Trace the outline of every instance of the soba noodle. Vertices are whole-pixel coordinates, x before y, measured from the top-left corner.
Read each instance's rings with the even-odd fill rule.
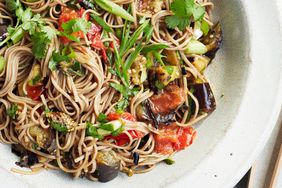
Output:
[[[30,166],[31,172],[25,172],[30,175],[44,168],[60,170],[71,174],[75,177],[87,176],[91,180],[97,181],[95,174],[97,167],[96,159],[98,151],[113,151],[114,155],[120,160],[119,170],[126,173],[143,173],[152,170],[156,164],[166,159],[175,153],[165,154],[154,151],[156,141],[154,135],[160,134],[158,127],[154,126],[154,122],[138,120],[138,107],[157,94],[145,84],[138,85],[139,89],[137,93],[129,98],[129,104],[125,111],[130,113],[139,121],[130,121],[124,120],[125,124],[123,134],[128,135],[129,141],[122,145],[117,144],[115,139],[100,139],[87,135],[87,122],[97,126],[97,117],[102,113],[106,115],[115,112],[118,101],[124,98],[123,94],[111,87],[111,83],[123,83],[111,70],[111,66],[105,63],[99,50],[92,47],[88,37],[84,35],[80,42],[69,42],[68,46],[75,52],[75,60],[84,68],[84,74],[80,76],[66,74],[61,70],[52,71],[49,67],[53,52],[59,52],[63,45],[60,36],[56,35],[47,46],[45,57],[41,59],[36,59],[32,51],[33,44],[29,35],[25,34],[23,38],[15,44],[3,47],[0,51],[0,55],[4,57],[6,63],[0,75],[0,141],[6,144],[20,144],[27,150],[35,154],[39,159],[38,163]],[[112,0],[125,9],[131,6],[131,13],[135,20],[131,26],[131,34],[140,26],[140,21],[142,17],[149,19],[153,29],[152,36],[148,44],[167,44],[166,50],[178,52],[187,76],[183,75],[171,82],[185,91],[185,100],[183,104],[187,109],[177,108],[175,115],[176,125],[180,127],[189,127],[206,117],[208,113],[201,111],[201,104],[188,86],[192,79],[198,82],[208,82],[205,76],[193,63],[191,59],[201,58],[205,55],[192,54],[188,55],[184,52],[188,44],[193,38],[195,31],[193,24],[182,31],[177,28],[171,30],[164,25],[164,18],[173,14],[170,10],[171,0],[164,0],[161,9],[151,14],[138,8],[141,0]],[[63,113],[72,119],[76,125],[74,129],[64,134],[55,131],[54,138],[55,149],[51,152],[34,146],[37,141],[31,132],[31,128],[35,126],[43,130],[53,129],[46,119],[46,114],[41,110],[47,107],[54,111]],[[30,8],[34,14],[39,13],[47,25],[54,29],[58,29],[61,12],[63,6],[67,7],[71,0],[41,0],[35,1],[21,0],[22,5],[26,8]],[[30,99],[27,88],[32,70],[36,65],[40,65],[40,72],[45,84],[44,88],[45,93],[40,96],[39,100]],[[98,8],[95,10],[87,9],[82,15],[92,14],[97,15],[115,31],[123,28],[126,23],[125,19]],[[14,14],[7,9],[4,0],[0,0],[0,21],[15,25]],[[212,29],[211,12],[213,5],[209,0],[196,0],[197,3],[204,7],[206,12],[203,19]],[[118,37],[114,32],[103,36],[101,40],[106,44],[117,41]],[[133,138],[129,130],[139,130],[147,138]],[[18,107],[15,118],[8,116],[7,112],[15,103]],[[124,62],[137,48],[133,46],[121,57]],[[138,153],[139,157],[138,164],[135,163],[131,153]],[[193,114],[188,113],[192,103],[194,107]],[[72,165],[67,165],[66,159],[71,161]],[[12,170],[21,173],[18,169]]]

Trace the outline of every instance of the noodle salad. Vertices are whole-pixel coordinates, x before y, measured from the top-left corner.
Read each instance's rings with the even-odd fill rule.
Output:
[[[12,171],[25,174],[39,173],[42,169],[55,169],[71,174],[74,178],[85,177],[94,181],[107,182],[117,177],[120,171],[130,176],[151,171],[158,162],[165,162],[170,165],[174,163],[171,156],[192,144],[196,136],[193,126],[216,109],[216,103],[210,84],[204,73],[219,49],[222,39],[221,25],[211,22],[211,12],[214,4],[208,0],[4,0],[0,0],[0,139],[2,143],[10,144],[14,153],[20,157],[17,165],[26,169],[12,168]]]

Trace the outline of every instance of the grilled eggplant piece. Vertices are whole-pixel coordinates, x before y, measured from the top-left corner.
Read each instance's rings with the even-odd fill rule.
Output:
[[[56,148],[55,136],[55,132],[51,128],[45,129],[40,126],[31,126],[29,130],[30,135],[36,140],[36,144],[41,148],[49,152],[50,153],[54,152]]]
[[[20,157],[20,161],[15,163],[17,164],[17,165],[21,167],[29,167],[39,162],[37,155],[27,150],[22,146],[18,144],[12,144],[12,153],[13,153]]]
[[[209,57],[211,61],[213,60],[217,52],[220,48],[222,41],[222,31],[221,27],[219,23],[217,23],[209,32],[205,37],[201,39],[201,42],[206,45],[208,52],[204,54],[205,56]]]
[[[140,120],[145,120],[153,122],[154,125],[157,129],[159,124],[163,124],[168,125],[175,121],[174,119],[176,111],[184,102],[185,100],[185,92],[180,88],[176,85],[170,85],[165,88],[163,92],[157,95],[154,95],[149,99],[143,102],[142,106],[137,107],[137,118]]]
[[[164,4],[164,1],[162,0],[138,0],[137,3],[137,10],[142,13],[153,15],[158,12],[161,11]]]
[[[97,164],[97,175],[98,181],[103,182],[107,182],[112,180],[117,177],[119,171],[120,161],[115,155],[113,151],[99,151],[97,154],[96,160]]]
[[[197,98],[199,102],[199,106],[200,110],[204,112],[209,113],[213,112],[216,108],[216,104],[213,92],[212,91],[209,83],[197,83],[190,86],[194,89],[194,93],[193,93],[196,98]]]
[[[176,66],[167,66],[163,67],[159,65],[152,67],[148,72],[148,80],[150,89],[154,91],[156,93],[160,90],[161,90],[171,82],[180,77],[180,68]]]

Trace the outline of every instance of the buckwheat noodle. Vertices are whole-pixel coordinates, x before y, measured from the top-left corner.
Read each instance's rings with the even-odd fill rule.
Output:
[[[61,42],[57,35],[48,46],[46,57],[39,61],[34,58],[31,48],[32,44],[27,34],[21,41],[14,45],[2,47],[0,53],[6,61],[5,67],[0,74],[0,139],[3,144],[19,144],[39,157],[39,162],[31,167],[32,172],[27,172],[15,169],[13,171],[26,174],[32,174],[46,168],[60,170],[71,174],[76,178],[85,176],[94,181],[98,180],[93,174],[97,167],[96,161],[97,151],[107,151],[112,150],[120,160],[120,171],[125,172],[131,171],[135,174],[147,172],[153,169],[157,164],[170,156],[154,152],[155,143],[154,136],[160,131],[151,124],[140,121],[134,122],[127,121],[124,132],[128,136],[130,141],[126,145],[119,146],[112,140],[102,140],[86,135],[86,122],[96,123],[97,116],[101,113],[108,114],[115,110],[115,105],[123,96],[108,84],[112,83],[120,83],[120,79],[109,71],[110,67],[104,64],[100,52],[89,46],[89,41],[85,36],[80,43],[69,43],[76,55],[75,60],[79,62],[85,70],[85,74],[81,76],[70,76],[59,71],[52,71],[47,67],[54,51],[59,51]],[[172,30],[164,27],[164,18],[172,14],[169,10],[170,0],[163,1],[161,10],[152,10],[151,14],[140,9],[138,0],[112,0],[117,4],[125,8],[131,6],[135,21],[131,29],[133,32],[138,26],[138,17],[148,17],[153,27],[153,34],[149,44],[164,44],[168,46],[167,50],[179,51],[185,69],[192,78],[207,82],[206,78],[192,63],[183,51],[192,38],[194,31],[192,26],[183,31],[176,29]],[[77,125],[74,131],[63,134],[56,132],[54,136],[56,149],[53,153],[44,152],[33,148],[32,143],[37,142],[30,132],[30,127],[37,126],[46,129],[50,128],[45,116],[39,111],[46,106],[51,109],[55,109],[68,115],[74,120]],[[66,6],[70,0],[43,0],[35,1],[21,0],[23,5],[30,8],[35,13],[41,14],[47,24],[53,28],[58,28],[58,20],[61,6]],[[193,125],[205,117],[208,113],[200,113],[198,100],[188,88],[186,75],[173,82],[185,90],[186,95],[184,104],[189,107],[189,99],[193,102],[196,109],[187,123],[188,110],[179,109],[176,113],[177,126],[185,127]],[[28,97],[26,87],[30,73],[34,65],[39,63],[42,76],[46,81],[46,95],[41,95],[41,100],[35,101]],[[130,99],[128,110],[135,118],[138,106],[155,94],[152,91],[140,84],[140,91]],[[94,10],[88,9],[84,14],[90,13],[100,16],[112,29],[123,28],[125,20],[101,9]],[[0,0],[0,22],[14,23],[14,19],[5,6],[5,0]],[[205,7],[206,11],[204,19],[209,25],[213,25],[210,15],[213,4],[208,0],[195,1]],[[140,148],[141,138],[133,139],[128,130],[137,130],[148,136],[147,141]],[[7,111],[13,104],[18,104],[17,119],[12,119],[7,115]],[[110,42],[115,41],[117,37],[112,33],[102,38],[103,42]],[[136,152],[140,155],[138,165],[134,164],[131,152]],[[65,162],[65,153],[69,154],[73,162],[70,168]],[[123,59],[136,49],[132,48],[125,53]]]

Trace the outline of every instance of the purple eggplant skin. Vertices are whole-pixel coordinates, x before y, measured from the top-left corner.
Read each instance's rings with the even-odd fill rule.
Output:
[[[120,164],[120,160],[116,158],[113,151],[99,151],[97,154],[96,160],[97,166],[97,175],[98,181],[104,183],[112,180],[118,176],[119,168]]]
[[[211,88],[209,83],[196,83],[191,85],[191,89],[195,90],[194,91],[193,94],[197,99],[199,103],[199,110],[203,112],[209,113],[213,112],[216,108],[216,102],[214,96],[214,95]]]
[[[38,158],[36,154],[31,152],[27,150],[22,146],[19,144],[12,144],[11,148],[13,153],[20,157],[20,161],[15,163],[21,167],[29,167],[39,162]]]

